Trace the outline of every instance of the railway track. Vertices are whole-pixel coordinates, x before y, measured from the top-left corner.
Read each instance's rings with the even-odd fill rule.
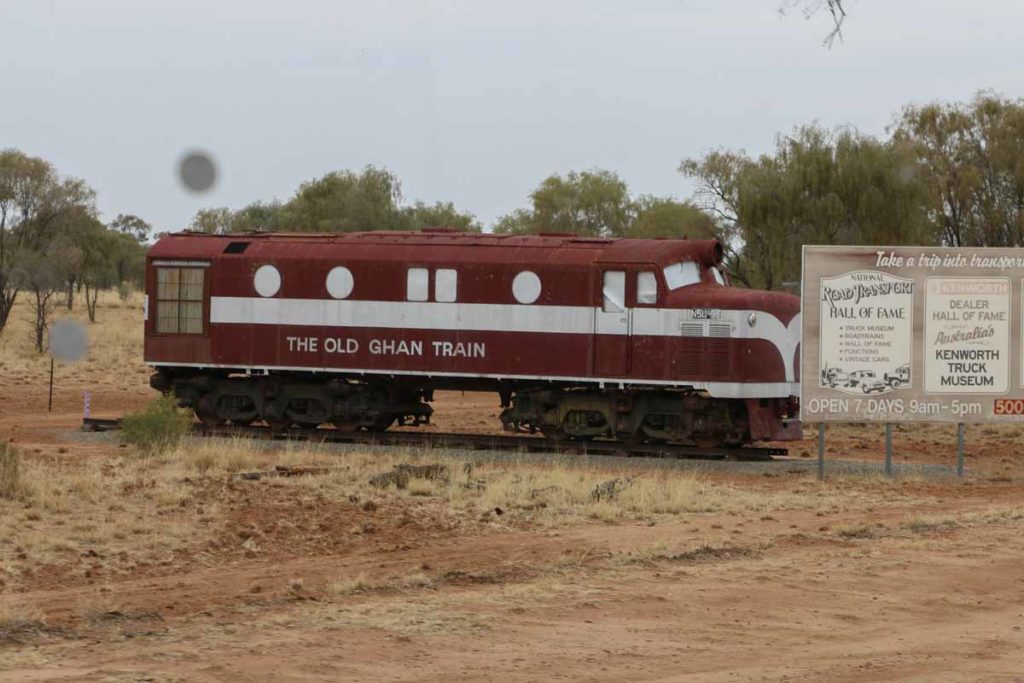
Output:
[[[192,434],[203,437],[250,438],[263,440],[302,441],[318,443],[385,445],[413,448],[443,448],[532,453],[547,453],[593,455],[614,455],[628,457],[650,457],[750,461],[769,461],[788,454],[787,449],[760,447],[717,447],[709,448],[668,444],[631,444],[607,441],[558,441],[537,436],[517,436],[427,432],[421,431],[349,432],[320,428],[293,428],[283,431],[274,431],[267,427],[251,426],[223,426],[211,427],[195,423]],[[120,428],[120,419],[84,418],[82,428],[86,431],[112,431]]]

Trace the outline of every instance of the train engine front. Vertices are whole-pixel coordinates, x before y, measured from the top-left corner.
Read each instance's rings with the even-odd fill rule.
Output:
[[[595,264],[594,279],[600,289],[600,307],[595,309],[594,372],[598,385],[519,392],[503,417],[507,426],[568,438],[613,438],[635,442],[674,442],[706,447],[732,447],[764,440],[798,440],[802,437],[799,419],[798,381],[800,328],[800,298],[789,294],[732,287],[723,271],[721,243],[714,240],[626,240],[611,242]]]

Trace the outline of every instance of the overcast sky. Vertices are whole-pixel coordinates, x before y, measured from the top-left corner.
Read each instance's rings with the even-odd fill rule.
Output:
[[[163,230],[184,228],[202,206],[240,207],[254,200],[287,199],[301,182],[333,170],[385,165],[400,177],[405,200],[450,200],[487,223],[528,201],[527,195],[549,173],[600,167],[620,173],[633,192],[688,197],[692,188],[676,171],[680,160],[721,146],[756,153],[771,149],[776,135],[802,123],[847,124],[880,135],[903,104],[967,99],[982,88],[1016,98],[1024,94],[1024,3],[1016,0],[850,0],[843,44],[821,46],[831,24],[826,12],[806,20],[798,11],[779,17],[780,0],[431,0],[145,1],[133,0],[3,1],[0,11],[0,144],[51,160],[61,172],[84,178],[95,188],[105,220],[121,212],[138,214]],[[202,197],[186,193],[175,180],[176,159],[191,147],[211,150],[219,166],[220,183]]]

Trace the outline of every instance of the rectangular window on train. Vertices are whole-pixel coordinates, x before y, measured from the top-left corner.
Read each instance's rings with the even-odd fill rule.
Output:
[[[407,272],[407,300],[420,302],[428,300],[429,274],[427,268],[409,268]]]
[[[625,310],[625,271],[605,271],[603,275],[603,311],[608,312],[620,312]]]
[[[657,282],[655,272],[639,272],[637,275],[637,303],[641,305],[649,305],[657,303]]]
[[[204,270],[200,268],[187,268],[160,267],[157,272],[156,333],[176,334],[203,334],[203,308]]]
[[[457,298],[457,272],[453,269],[439,269],[435,271],[435,301],[440,302],[455,302]]]

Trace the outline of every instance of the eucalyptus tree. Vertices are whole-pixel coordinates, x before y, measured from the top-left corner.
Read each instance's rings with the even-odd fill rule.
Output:
[[[806,126],[778,139],[774,152],[753,159],[742,152],[717,151],[682,163],[679,171],[697,181],[696,203],[720,219],[736,235],[735,249],[740,252],[734,272],[748,285],[770,289],[781,288],[785,282],[799,280],[801,251],[803,244],[935,244],[935,230],[926,213],[927,187],[917,171],[915,156],[909,147],[897,141],[881,141],[848,128],[830,130],[815,126]]]
[[[989,93],[980,93],[969,103],[932,104],[905,107],[892,130],[894,139],[910,148],[918,163],[914,169],[925,179],[929,192],[929,216],[941,235],[941,243],[952,246],[1024,246],[1024,100],[1011,100]]]

